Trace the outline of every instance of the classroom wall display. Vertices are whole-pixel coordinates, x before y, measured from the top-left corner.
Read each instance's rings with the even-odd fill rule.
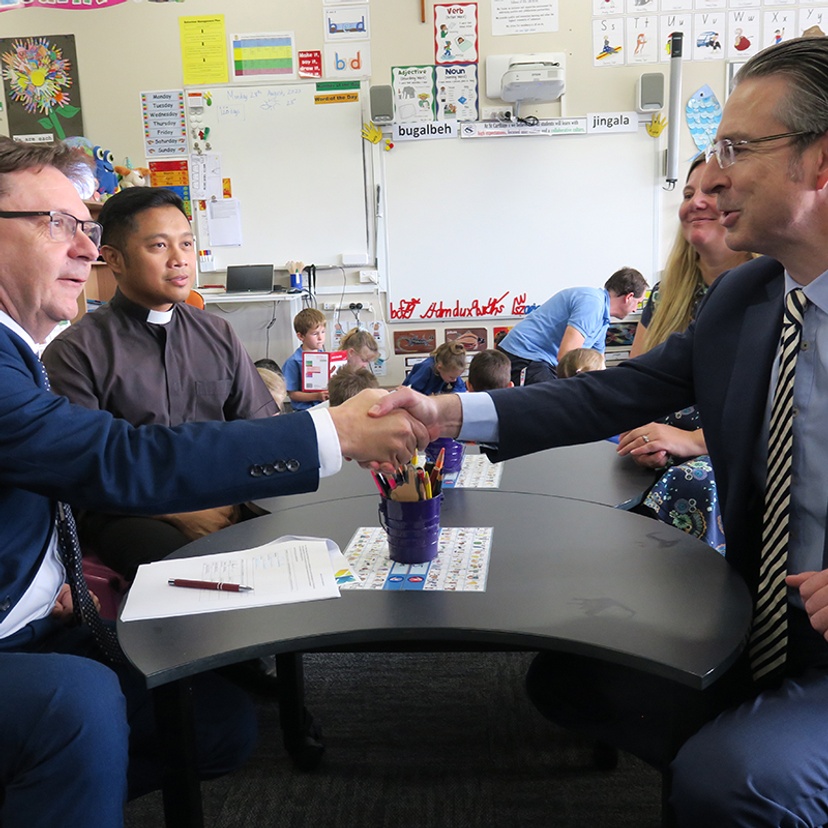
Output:
[[[658,144],[642,129],[634,133],[462,139],[400,143],[384,157],[384,213],[388,273],[389,321],[399,323],[466,321],[522,316],[561,289],[575,285],[600,286],[621,266],[637,267],[651,283],[658,267],[652,222],[660,193]]]
[[[478,61],[478,3],[462,3],[434,4],[435,52],[435,63],[440,64],[470,63]]]
[[[464,346],[467,352],[478,352],[484,350],[488,347],[488,333],[486,328],[475,327],[477,328],[447,328],[444,333],[445,335],[444,341],[447,343],[458,342]]]
[[[238,246],[217,246],[199,234],[199,248],[211,250],[215,269],[222,270],[229,264],[273,263],[278,269],[291,259],[322,265],[341,265],[342,254],[362,256],[366,262],[373,260],[367,209],[367,188],[371,182],[366,170],[361,132],[364,120],[363,97],[367,98],[368,86],[359,82],[300,81],[250,86],[224,85],[187,89],[187,97],[205,104],[187,111],[192,146],[199,131],[209,130],[210,150],[220,157],[221,177],[230,179],[233,198],[238,202],[243,242]]]
[[[411,123],[433,121],[435,116],[435,68],[433,65],[391,67],[391,82],[394,96],[395,122]]]
[[[794,0],[659,0],[593,0],[593,65],[599,67],[630,65],[642,63],[670,62],[669,36],[678,30],[685,34],[684,61],[705,61],[744,60],[766,47],[787,39],[804,35],[821,36],[828,34],[828,11],[817,3]]]
[[[500,0],[491,0],[491,27],[493,36],[500,36],[558,31],[559,27],[558,10],[558,0]]]
[[[368,5],[357,5],[340,8],[331,8],[325,9],[325,41],[334,42],[352,40],[366,40],[370,39],[369,9]]]
[[[296,53],[293,32],[277,32],[271,33],[260,32],[245,34],[235,34],[231,36],[232,66],[233,79],[251,79],[261,82],[269,79],[288,79],[296,76]]]
[[[478,118],[478,64],[471,64],[456,64],[448,66],[439,65],[435,67],[435,80],[437,91],[436,99],[438,120],[456,119],[460,121],[472,121]]]
[[[9,10],[41,7],[51,9],[82,10],[105,8],[119,5],[129,0],[0,0],[0,12]]]
[[[0,38],[0,68],[7,105],[10,135],[16,139],[58,141],[68,137],[84,136],[84,129],[79,86],[77,82],[77,61],[74,35],[50,35],[44,37]]]
[[[394,353],[400,355],[422,353],[429,353],[436,348],[436,329],[432,328],[420,329],[393,330]]]

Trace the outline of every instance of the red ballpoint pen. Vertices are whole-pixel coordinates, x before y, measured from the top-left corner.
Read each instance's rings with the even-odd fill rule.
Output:
[[[199,589],[219,591],[238,592],[245,592],[254,590],[251,586],[242,585],[234,583],[196,580],[182,579],[169,579],[168,584],[172,586]]]

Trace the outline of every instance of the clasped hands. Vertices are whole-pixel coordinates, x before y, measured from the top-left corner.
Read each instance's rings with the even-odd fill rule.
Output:
[[[657,469],[668,465],[670,457],[686,458],[698,456],[707,453],[702,429],[686,430],[660,423],[651,423],[620,434],[617,452],[621,456],[629,455],[641,466]]]
[[[392,392],[369,388],[339,406],[330,409],[330,414],[337,431],[343,456],[356,461],[363,467],[381,471],[392,471],[410,461],[417,449],[423,449],[430,442],[440,436],[457,436],[462,420],[460,401],[455,394],[427,397],[409,388],[399,388]]]

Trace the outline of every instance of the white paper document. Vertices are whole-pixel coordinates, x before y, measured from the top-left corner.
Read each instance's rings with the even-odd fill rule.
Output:
[[[340,597],[331,555],[324,539],[297,538],[289,540],[280,539],[258,547],[226,553],[161,561],[140,566],[120,618],[125,621],[176,616]],[[242,584],[253,588],[248,592],[232,592],[176,587],[168,584],[168,579],[184,579]]]

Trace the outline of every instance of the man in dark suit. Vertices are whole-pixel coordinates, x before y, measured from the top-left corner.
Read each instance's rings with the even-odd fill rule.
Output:
[[[672,803],[680,826],[821,826],[828,822],[828,740],[824,738],[828,693],[828,558],[826,543],[828,460],[824,427],[828,405],[828,38],[790,40],[760,53],[745,64],[725,108],[702,181],[704,191],[716,194],[730,247],[767,254],[722,276],[714,285],[691,327],[647,354],[608,371],[587,374],[568,381],[481,394],[425,399],[403,390],[378,405],[375,416],[403,406],[427,423],[431,436],[458,436],[496,444],[495,460],[556,446],[603,438],[694,403],[699,406],[721,496],[729,562],[741,573],[760,605],[769,576],[765,567],[763,525],[779,479],[790,480],[789,508],[784,504],[776,515],[788,536],[780,566],[780,650],[757,670],[759,621],[754,623],[748,654],[703,698],[689,698],[665,682],[555,654],[538,656],[528,676],[529,693],[544,714],[672,768]],[[797,353],[790,415],[777,418],[792,426],[791,474],[778,474],[776,462],[768,462],[771,404],[791,353]],[[784,306],[800,287],[805,296],[801,344],[780,350]],[[677,744],[669,736],[675,709],[681,710]],[[633,452],[651,451],[644,436]]]
[[[119,682],[101,679],[85,660],[106,661],[89,624],[71,625],[74,596],[85,597],[79,579],[72,579],[72,595],[65,582],[71,571],[71,530],[58,500],[83,508],[142,513],[184,511],[315,489],[321,476],[337,471],[343,454],[360,461],[379,460],[393,466],[410,458],[417,445],[427,443],[425,429],[406,415],[383,426],[367,418],[366,411],[383,393],[371,390],[332,411],[244,421],[135,428],[105,412],[87,410],[51,393],[36,352],[57,322],[75,316],[78,296],[97,257],[100,232],[69,178],[81,163],[69,148],[20,144],[0,138],[0,515],[0,693],[0,822],[4,827],[63,822],[118,827],[122,822],[123,794],[138,795],[158,786],[160,776],[153,716],[143,678],[127,664],[109,664]],[[230,771],[247,757],[255,737],[255,721],[249,701],[240,690],[208,673],[194,687],[199,772],[206,778]],[[84,726],[83,692],[100,702],[101,720]],[[89,753],[103,744],[110,773],[99,785],[95,772],[103,758]],[[127,731],[129,735],[128,779],[124,776]],[[96,617],[88,612],[83,619],[95,625]]]

